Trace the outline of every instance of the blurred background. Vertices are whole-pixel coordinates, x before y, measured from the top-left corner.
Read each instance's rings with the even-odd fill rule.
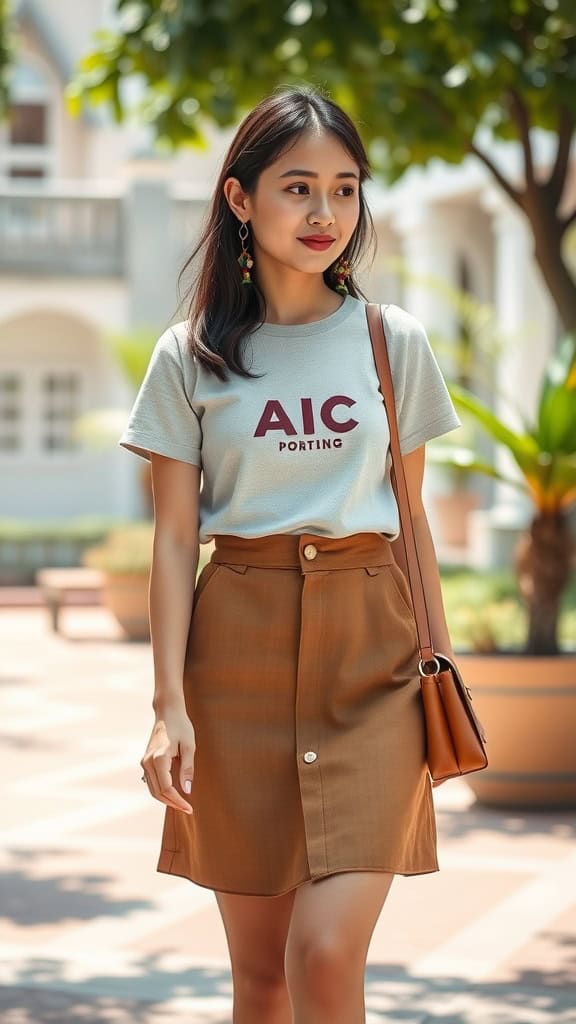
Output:
[[[576,917],[572,886],[576,793],[576,201],[576,16],[570,0],[391,0],[383,4],[354,0],[0,0],[0,664],[10,795],[2,837],[6,902],[6,1021],[122,1020],[227,1020],[230,990],[223,933],[214,907],[197,891],[153,874],[159,811],[137,788],[152,682],[146,605],[153,525],[149,469],[116,444],[154,345],[165,326],[187,316],[177,276],[199,233],[224,152],[243,115],[276,86],[297,82],[322,88],[353,116],[368,150],[374,174],[366,189],[379,243],[376,255],[357,275],[369,301],[398,303],[423,321],[463,422],[462,428],[428,446],[424,496],[438,555],[450,634],[489,737],[489,770],[435,792],[445,871],[394,894],[372,948],[369,1019],[481,1024],[574,1024]],[[407,998],[414,1017],[400,1010],[394,994]],[[38,806],[36,771],[45,781]]]
[[[238,4],[231,10],[206,3],[25,0],[2,4],[5,117],[0,133],[0,461],[11,478],[0,499],[0,516],[31,521],[89,516],[134,517],[148,513],[134,462],[111,444],[143,367],[135,365],[135,347],[147,358],[146,342],[186,312],[178,309],[177,275],[202,221],[220,160],[242,114],[273,86],[306,80],[327,89],[355,118],[374,163],[375,179],[367,190],[380,244],[375,262],[362,270],[361,283],[371,300],[400,303],[424,321],[449,379],[467,384],[515,419],[534,410],[543,369],[562,332],[576,318],[576,236],[568,225],[561,238],[559,215],[568,215],[576,202],[574,163],[568,156],[573,125],[573,42],[559,3],[534,3],[530,14],[516,16],[532,35],[529,46],[513,23],[514,4],[389,3],[370,15],[370,5],[317,3]],[[435,492],[449,492],[454,524],[442,535],[436,514],[438,541],[478,567],[496,563],[512,534],[527,523],[530,507],[520,492],[479,477],[457,480],[457,469],[434,475]],[[75,420],[97,410],[91,439],[73,434]],[[543,193],[526,185],[527,166]]]

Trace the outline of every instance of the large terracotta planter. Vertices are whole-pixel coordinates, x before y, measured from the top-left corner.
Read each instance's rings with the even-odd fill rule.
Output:
[[[125,632],[129,640],[150,641],[148,608],[148,589],[149,573],[109,573],[105,572],[101,601],[115,617]]]
[[[489,805],[543,808],[555,806],[576,807],[576,654],[564,654],[557,657],[535,657],[501,653],[496,655],[457,654],[457,661],[464,679],[471,689],[475,709],[486,730],[489,767],[478,773],[466,776],[465,780],[481,803]]]

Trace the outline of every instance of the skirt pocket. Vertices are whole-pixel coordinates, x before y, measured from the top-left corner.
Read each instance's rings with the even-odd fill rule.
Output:
[[[385,563],[377,567],[367,567],[366,572],[380,581],[377,598],[376,614],[381,621],[380,636],[386,635],[389,655],[393,645],[403,652],[400,656],[401,660],[407,656],[411,667],[411,674],[416,676],[419,657],[419,642],[416,621],[411,605],[411,600],[408,582],[399,566],[395,563]]]
[[[199,602],[211,581],[214,579],[221,567],[219,563],[208,561],[201,571],[196,583],[194,591],[193,606],[193,613],[197,610]]]
[[[398,598],[412,619],[413,617],[413,612],[408,582],[403,572],[395,561],[384,566],[388,571]]]

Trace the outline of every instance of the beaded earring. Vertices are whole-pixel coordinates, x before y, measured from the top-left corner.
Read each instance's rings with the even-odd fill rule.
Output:
[[[336,282],[335,290],[344,295],[348,295],[348,289],[345,282],[347,277],[349,277],[352,271],[352,267],[349,260],[340,258],[335,265],[333,269],[333,272],[336,278]]]
[[[238,262],[242,270],[242,285],[248,285],[252,284],[250,270],[254,264],[253,256],[246,250],[245,243],[249,234],[248,228],[245,223],[241,223],[239,230],[239,234],[242,244],[242,251],[238,258]]]

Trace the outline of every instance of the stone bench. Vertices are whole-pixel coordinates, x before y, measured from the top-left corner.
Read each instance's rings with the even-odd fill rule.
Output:
[[[60,608],[70,596],[75,596],[93,594],[99,596],[103,582],[103,575],[99,570],[86,567],[56,568],[49,568],[39,569],[35,575],[35,581],[49,610],[52,629],[57,632]]]

